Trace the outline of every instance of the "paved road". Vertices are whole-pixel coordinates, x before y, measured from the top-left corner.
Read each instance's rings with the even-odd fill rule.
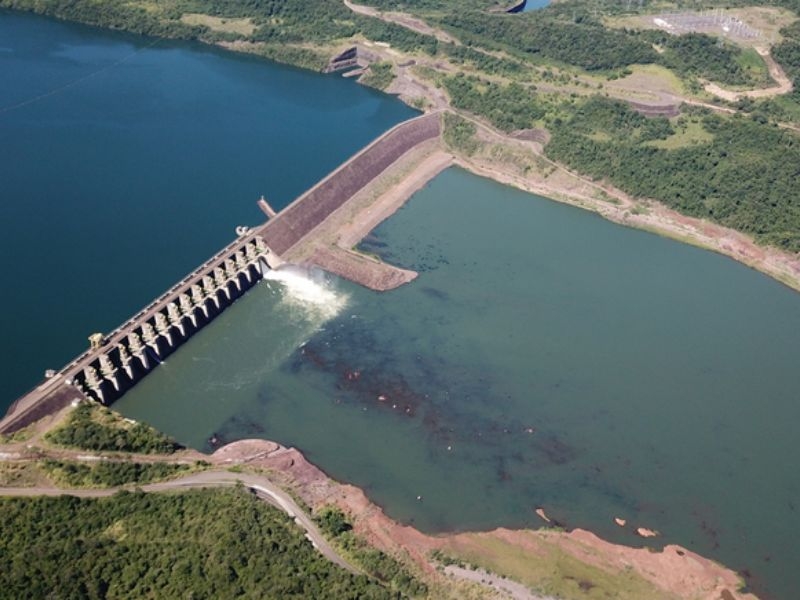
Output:
[[[187,488],[202,488],[228,486],[234,486],[239,482],[255,492],[259,497],[282,510],[295,520],[306,532],[306,536],[320,553],[334,563],[355,574],[362,572],[349,563],[334,550],[319,531],[310,516],[303,511],[292,498],[265,478],[256,475],[244,473],[233,473],[229,471],[212,470],[197,473],[169,481],[139,486],[129,486],[101,489],[63,489],[52,487],[0,488],[0,495],[9,496],[50,496],[69,495],[92,498],[109,496],[123,489],[132,489],[136,487],[146,492],[155,492]]]

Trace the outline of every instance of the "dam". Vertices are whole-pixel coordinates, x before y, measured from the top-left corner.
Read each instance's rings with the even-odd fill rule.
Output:
[[[268,218],[267,222],[255,228],[237,227],[238,237],[109,334],[96,333],[90,336],[91,347],[58,371],[48,371],[43,382],[13,403],[0,423],[0,434],[12,433],[76,400],[88,399],[110,405],[161,363],[170,354],[262,279],[267,270],[278,267],[284,262],[282,257],[366,186],[406,154],[422,144],[439,137],[441,129],[440,113],[430,113],[399,124],[385,133],[344,163],[324,179],[276,214],[262,197],[258,204]],[[351,270],[343,266],[340,273],[346,277]]]

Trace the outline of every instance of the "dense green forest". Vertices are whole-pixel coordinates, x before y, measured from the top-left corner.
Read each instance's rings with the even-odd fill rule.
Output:
[[[88,403],[81,403],[71,412],[65,425],[48,433],[45,439],[53,444],[93,451],[116,451],[136,453],[158,453],[163,454],[172,453],[181,448],[175,441],[154,429],[142,423],[130,423],[125,421],[118,415],[103,407]]]
[[[800,195],[796,186],[800,178],[800,139],[795,134],[773,127],[766,127],[751,119],[742,117],[728,118],[698,111],[696,118],[710,139],[706,142],[681,144],[679,139],[672,147],[660,147],[652,142],[672,135],[672,126],[664,119],[645,119],[623,103],[597,97],[584,102],[571,118],[552,128],[553,137],[546,149],[547,155],[597,179],[607,179],[620,188],[636,196],[652,198],[689,215],[706,218],[753,235],[759,240],[793,252],[800,252]]]
[[[114,487],[130,484],[145,484],[187,474],[191,468],[187,465],[182,464],[154,463],[142,463],[122,461],[105,461],[88,464],[56,460],[46,459],[41,462],[42,469],[54,483],[62,487],[71,488],[89,488]]]
[[[354,534],[352,525],[340,509],[333,507],[326,507],[315,518],[323,533],[330,538],[359,565],[371,576],[382,582],[390,589],[404,596],[418,597],[427,594],[427,586],[412,575],[402,563],[383,552],[369,545]]]
[[[176,0],[168,2],[155,2],[119,0],[106,0],[99,2],[84,0],[0,0],[0,7],[30,11],[107,28],[118,29],[160,37],[183,39],[196,39],[208,42],[243,40],[264,43],[260,50],[267,57],[300,66],[320,69],[330,56],[303,46],[309,43],[323,45],[360,35],[376,41],[386,42],[401,50],[436,53],[438,43],[434,37],[420,34],[398,25],[355,14],[339,0],[230,0],[223,2],[212,0]],[[185,13],[200,13],[219,17],[251,19],[255,28],[252,34],[236,33],[214,30],[205,25],[190,25],[180,20]]]
[[[505,49],[521,55],[555,61],[589,70],[611,70],[637,63],[651,63],[657,60],[658,55],[649,43],[625,32],[604,28],[601,24],[564,22],[541,18],[534,19],[519,15],[489,15],[478,11],[454,13],[444,16],[440,22],[452,32],[469,45],[486,47],[491,50]]]
[[[212,599],[240,597],[266,599],[386,599],[403,597],[400,593],[390,591],[365,576],[354,576],[328,561],[317,552],[288,517],[243,489],[193,490],[176,494],[121,493],[105,499],[80,499],[71,496],[0,499],[0,589],[6,598],[203,598]]]
[[[477,77],[458,74],[444,80],[444,84],[450,96],[453,107],[466,110],[486,117],[495,125],[506,132],[533,127],[535,122],[543,117],[545,112],[541,105],[534,100],[534,89],[514,82],[506,85],[490,81],[482,80]]]

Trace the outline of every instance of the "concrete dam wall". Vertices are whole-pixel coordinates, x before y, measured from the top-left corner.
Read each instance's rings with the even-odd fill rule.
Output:
[[[92,346],[57,372],[49,372],[43,382],[13,404],[0,424],[0,434],[13,432],[77,399],[91,399],[109,405],[160,364],[164,359],[261,279],[267,262],[271,260],[269,250],[255,233],[248,230],[108,335],[96,334],[92,336]]]
[[[93,335],[92,346],[60,370],[48,372],[45,380],[14,403],[0,422],[0,433],[12,433],[78,399],[91,399],[108,405],[117,399],[155,368],[170,354],[260,280],[265,270],[281,263],[280,255],[284,253],[408,151],[440,134],[440,114],[434,113],[401,123],[373,142],[263,225],[249,230],[245,227],[237,238],[108,335]]]

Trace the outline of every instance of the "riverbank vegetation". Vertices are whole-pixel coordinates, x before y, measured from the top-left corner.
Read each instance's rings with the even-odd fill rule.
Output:
[[[254,598],[385,599],[404,597],[361,575],[353,575],[320,556],[289,517],[241,488],[188,491],[174,494],[122,493],[103,499],[80,499],[72,496],[0,499],[0,585],[4,596],[12,598],[43,598],[57,596],[65,598],[219,598],[250,597]]]
[[[146,424],[123,419],[120,415],[98,405],[84,402],[75,407],[64,425],[48,433],[44,438],[51,444],[91,451],[114,451],[134,453],[144,453],[171,454],[182,447],[174,441]]]
[[[324,534],[335,543],[357,564],[372,577],[380,581],[395,593],[410,597],[421,597],[427,594],[427,586],[412,575],[401,562],[381,551],[371,546],[354,534],[352,525],[345,514],[338,508],[331,506],[323,509],[316,515],[315,520]]]
[[[185,475],[191,470],[191,466],[184,464],[158,463],[143,463],[123,461],[102,461],[89,464],[76,462],[48,459],[44,459],[39,463],[42,470],[55,485],[65,488],[97,488],[116,487],[129,484],[141,485]]]
[[[688,110],[684,122],[695,118],[707,138],[697,143],[677,144],[672,147],[651,143],[657,140],[668,140],[676,132],[666,119],[646,119],[623,103],[596,97],[583,102],[570,118],[551,127],[553,135],[546,149],[547,155],[597,179],[605,179],[634,196],[655,199],[685,214],[710,220],[752,235],[759,241],[793,252],[800,252],[800,200],[797,187],[800,161],[800,141],[795,134],[742,117],[723,117],[704,110]]]
[[[362,83],[371,87],[381,90],[385,90],[391,83],[394,77],[392,63],[385,61],[370,64],[369,70],[361,80]]]

